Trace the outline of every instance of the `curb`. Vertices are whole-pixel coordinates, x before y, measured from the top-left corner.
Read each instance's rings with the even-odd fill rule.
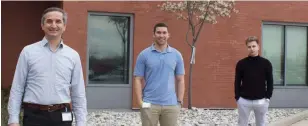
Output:
[[[295,123],[307,118],[308,118],[308,110],[301,112],[291,116],[281,119],[278,120],[269,124],[268,126],[290,126]]]

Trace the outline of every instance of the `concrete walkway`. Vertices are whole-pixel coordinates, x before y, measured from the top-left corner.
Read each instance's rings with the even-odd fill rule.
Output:
[[[268,125],[271,126],[308,126],[308,110],[301,112],[292,116],[282,119],[279,120]]]
[[[303,120],[302,120],[291,125],[292,126],[308,126],[308,118],[307,118]]]

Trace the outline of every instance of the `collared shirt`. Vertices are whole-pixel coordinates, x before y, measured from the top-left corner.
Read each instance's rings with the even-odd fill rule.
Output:
[[[156,50],[153,43],[153,45],[145,49],[138,55],[134,72],[134,76],[144,77],[145,81],[145,86],[143,90],[143,101],[159,105],[178,105],[177,100],[175,88],[175,75],[185,75],[184,64],[183,59],[181,53],[174,48],[169,46],[163,51]]]
[[[81,63],[79,54],[73,49],[66,45],[65,45],[62,40],[55,52],[51,50],[48,42],[45,38],[38,42],[28,45],[24,47],[19,56],[13,81],[10,93],[10,96],[8,105],[9,119],[8,123],[19,123],[19,116],[22,100],[23,102],[47,105],[65,103],[69,103],[72,101],[73,110],[76,118],[76,122],[77,126],[84,126],[86,122],[86,118],[87,112],[86,105],[85,88]]]

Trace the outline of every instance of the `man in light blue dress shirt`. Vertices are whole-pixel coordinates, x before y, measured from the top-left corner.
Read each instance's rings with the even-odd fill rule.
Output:
[[[51,7],[45,10],[42,17],[41,24],[42,29],[45,33],[44,37],[41,41],[25,46],[22,50],[19,56],[11,89],[8,106],[9,117],[8,126],[19,126],[19,117],[21,106],[24,110],[23,125],[26,126],[72,126],[73,114],[75,117],[76,126],[86,126],[86,114],[87,116],[85,89],[82,67],[79,54],[75,50],[64,44],[62,37],[61,37],[66,28],[67,18],[67,14],[60,8]]]

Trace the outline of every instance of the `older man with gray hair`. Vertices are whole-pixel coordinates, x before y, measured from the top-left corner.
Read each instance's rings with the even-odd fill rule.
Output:
[[[42,17],[41,24],[42,29],[45,33],[44,37],[41,41],[25,46],[22,50],[19,56],[13,81],[10,93],[8,106],[9,120],[8,122],[9,126],[19,126],[19,116],[21,107],[22,105],[24,109],[23,126],[71,126],[73,119],[73,111],[76,118],[76,126],[86,126],[86,117],[87,113],[86,104],[85,88],[81,63],[78,52],[66,45],[62,39],[62,35],[66,28],[67,18],[67,14],[60,8],[52,7],[45,10]],[[72,101],[72,109],[70,104]]]

